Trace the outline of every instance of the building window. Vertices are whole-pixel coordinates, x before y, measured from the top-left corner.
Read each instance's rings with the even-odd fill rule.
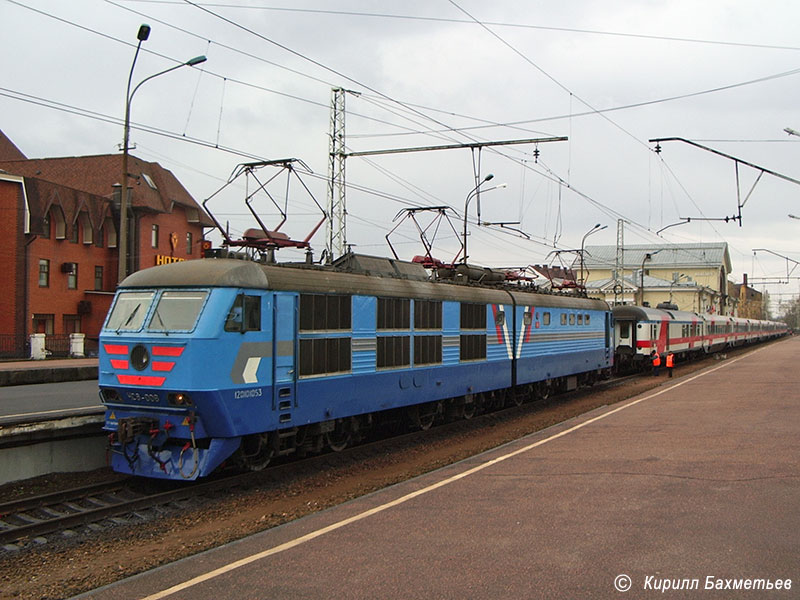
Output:
[[[66,224],[62,210],[59,206],[54,206],[51,210],[52,219],[51,219],[55,226],[55,238],[61,240],[66,239]]]
[[[72,225],[70,233],[70,237],[69,242],[76,244],[79,242],[79,225],[76,220]]]
[[[34,314],[32,326],[33,333],[43,333],[47,335],[53,335],[54,331],[54,314]]]
[[[83,231],[83,240],[82,240],[85,245],[89,245],[93,244],[93,228],[90,220],[85,212],[81,212],[79,219],[80,225]]]
[[[95,266],[94,287],[95,291],[103,291],[103,274],[104,269],[103,266]]]
[[[81,332],[81,315],[63,315],[63,329],[65,334],[77,333]]]
[[[42,239],[50,239],[51,235],[51,226],[49,214],[48,214],[43,217],[42,224]]]
[[[117,232],[116,227],[114,223],[110,218],[106,218],[103,228],[106,232],[107,238],[107,248],[117,248]]]
[[[193,237],[191,232],[187,232],[186,237],[186,254],[188,255],[192,255],[193,247]]]
[[[78,263],[72,263],[72,268],[67,274],[67,289],[77,289],[78,275]]]
[[[49,287],[50,260],[46,259],[39,259],[39,287],[43,287],[45,288]]]
[[[152,225],[151,242],[151,248],[158,248],[159,244],[159,226],[156,224]]]

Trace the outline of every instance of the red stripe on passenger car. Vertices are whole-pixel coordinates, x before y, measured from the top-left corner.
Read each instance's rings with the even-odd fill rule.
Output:
[[[165,377],[134,375],[126,375],[118,374],[117,378],[120,384],[127,385],[160,387],[165,381],[166,377]]]
[[[174,347],[156,346],[152,346],[152,356],[164,356],[177,357],[181,356],[182,352],[184,351],[184,347]]]
[[[112,354],[118,354],[127,355],[128,351],[128,346],[126,345],[104,344],[104,348],[107,353]]]
[[[164,371],[168,372],[172,370],[176,363],[172,361],[153,361],[151,366],[154,371]]]
[[[129,361],[121,359],[110,359],[111,366],[116,369],[121,369],[125,370],[129,368]]]

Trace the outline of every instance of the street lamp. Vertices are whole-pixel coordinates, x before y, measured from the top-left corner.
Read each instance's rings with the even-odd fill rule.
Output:
[[[658,250],[651,253],[646,253],[642,261],[640,272],[640,306],[644,306],[644,263],[649,260],[651,260],[653,256],[662,250]]]
[[[463,261],[465,265],[467,262],[467,227],[468,207],[469,203],[474,196],[479,193],[479,189],[484,183],[493,179],[494,175],[490,173],[468,193],[466,197],[464,213],[463,234],[463,250],[464,252]]]
[[[598,223],[593,228],[588,231],[584,235],[582,239],[580,255],[580,285],[583,286],[584,284],[584,251],[585,241],[588,236],[592,234],[600,231],[607,228],[607,225],[602,225]]]
[[[151,29],[149,25],[141,24],[137,35],[138,43],[130,71],[127,85],[125,110],[122,167],[122,174],[120,194],[120,221],[118,245],[119,251],[118,276],[118,282],[122,282],[127,274],[128,226],[127,216],[128,208],[127,186],[128,178],[128,158],[130,127],[130,108],[133,97],[138,89],[146,82],[154,78],[185,66],[193,66],[205,62],[207,58],[201,55],[147,77],[137,84],[135,88],[131,91],[132,76],[142,42],[147,40]]]

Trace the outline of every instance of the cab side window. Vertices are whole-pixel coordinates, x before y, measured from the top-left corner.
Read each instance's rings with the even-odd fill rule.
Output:
[[[260,296],[256,296],[244,294],[238,294],[226,318],[225,327],[225,331],[233,332],[260,331],[261,327],[261,300]]]

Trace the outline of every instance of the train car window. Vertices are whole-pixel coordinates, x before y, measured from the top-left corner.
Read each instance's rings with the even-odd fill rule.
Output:
[[[113,308],[109,314],[105,328],[109,330],[120,331],[138,331],[142,327],[145,318],[155,295],[154,291],[143,292],[139,291],[133,292],[123,291],[118,294]]]
[[[460,308],[460,325],[461,329],[478,329],[482,330],[486,328],[486,305],[484,304],[461,303]]]
[[[528,311],[525,311],[523,315],[523,323],[526,327],[531,325],[533,320],[532,317],[532,313]]]
[[[299,339],[299,375],[304,376],[341,373],[351,371],[351,338],[347,337],[336,338]]]
[[[299,310],[299,331],[350,330],[352,318],[351,311],[351,297],[347,296],[312,294],[301,294]]]
[[[583,314],[578,314],[577,317],[577,325],[583,325]]]
[[[545,326],[549,326],[551,321],[551,316],[550,312],[544,312],[542,318],[542,324]]]
[[[442,301],[414,300],[414,329],[442,329]]]
[[[576,319],[575,318],[575,314],[570,314],[569,317],[569,325],[574,327]]]
[[[561,325],[567,325],[567,314],[562,312],[560,322],[561,320]]]
[[[244,294],[238,294],[227,316],[225,324],[225,331],[236,332],[257,331],[261,331],[261,297]]]
[[[505,323],[505,311],[498,311],[495,315],[495,325],[499,327],[504,325]]]
[[[409,329],[410,325],[410,300],[401,298],[377,298],[377,329]]]
[[[439,364],[442,362],[442,337],[439,335],[414,336],[414,365]]]
[[[377,359],[376,366],[379,368],[393,368],[410,366],[410,336],[382,336],[377,338]]]
[[[590,316],[589,314],[585,314],[584,318],[584,322],[587,327],[590,323]]]
[[[477,360],[486,359],[486,334],[470,334],[460,336],[460,361]]]
[[[155,331],[190,331],[194,329],[209,292],[203,291],[166,291],[161,294],[148,324],[148,330]]]
[[[625,321],[618,321],[619,323],[620,339],[630,339],[630,323]]]

